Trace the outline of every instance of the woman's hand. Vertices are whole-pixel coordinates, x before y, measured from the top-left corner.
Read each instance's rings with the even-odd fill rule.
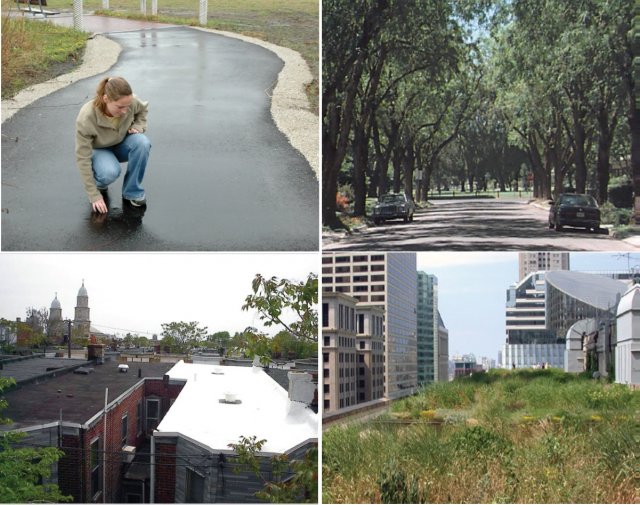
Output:
[[[101,197],[100,199],[92,203],[92,208],[94,212],[103,213],[107,213],[108,209],[106,204],[103,198]]]
[[[128,133],[131,134],[136,134],[141,133],[137,130],[138,129],[132,128],[128,130]]]

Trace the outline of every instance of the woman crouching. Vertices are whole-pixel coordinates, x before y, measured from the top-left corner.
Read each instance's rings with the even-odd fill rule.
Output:
[[[148,160],[151,145],[146,135],[148,102],[144,102],[135,97],[128,82],[123,77],[108,77],[101,80],[97,88],[94,100],[85,104],[81,109],[76,120],[76,160],[93,211],[105,214],[108,210],[104,196],[109,185],[117,179],[121,172],[120,162],[128,162],[122,188],[122,196],[124,201],[135,207],[146,206],[145,190],[141,186]]]

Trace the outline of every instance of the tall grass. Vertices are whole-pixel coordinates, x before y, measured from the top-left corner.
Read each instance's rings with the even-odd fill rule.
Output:
[[[25,87],[52,78],[68,68],[61,69],[60,65],[73,65],[79,62],[86,43],[86,33],[40,21],[30,20],[20,16],[13,17],[7,14],[15,7],[7,0],[3,0],[2,7],[2,98],[9,98]]]
[[[556,371],[496,373],[427,388],[414,397],[398,402],[391,416],[366,423],[329,429],[323,437],[323,501],[335,503],[384,502],[479,503],[638,503],[640,499],[640,393],[619,385],[604,384]],[[424,409],[435,411],[435,419],[442,418],[452,410],[461,413],[460,420],[433,424],[425,422]],[[398,424],[393,417],[413,420],[411,424]]]

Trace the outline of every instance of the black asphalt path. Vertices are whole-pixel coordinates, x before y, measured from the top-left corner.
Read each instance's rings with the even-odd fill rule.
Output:
[[[639,250],[634,246],[610,237],[605,230],[596,234],[580,229],[565,228],[561,233],[548,228],[548,211],[521,200],[493,199],[458,199],[454,200],[433,200],[429,208],[417,212],[412,223],[404,223],[400,220],[389,221],[383,224],[362,229],[349,236],[342,237],[338,234],[331,234],[323,238],[323,250],[350,250],[463,251],[555,250],[576,251],[608,251]]]
[[[124,48],[116,65],[105,74],[79,81],[28,106],[2,125],[2,250],[197,250],[220,251],[318,250],[318,183],[306,159],[289,144],[270,116],[270,95],[283,64],[277,56],[264,48],[238,40],[185,27],[167,28],[108,34]],[[131,83],[135,94],[150,103],[148,132],[152,148],[144,184],[149,204],[144,213],[123,205],[121,197],[122,176],[109,190],[110,212],[105,216],[93,216],[76,167],[74,152],[74,124],[79,108],[93,97],[97,83],[105,75],[122,75]]]

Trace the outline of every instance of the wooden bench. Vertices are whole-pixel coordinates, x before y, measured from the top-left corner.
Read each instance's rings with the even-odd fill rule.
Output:
[[[52,15],[59,14],[59,11],[53,11],[44,9],[45,6],[47,6],[47,0],[16,0],[16,3],[18,10],[24,13],[29,13],[35,16],[38,15],[46,17]],[[26,4],[26,7],[21,6],[21,4]]]

